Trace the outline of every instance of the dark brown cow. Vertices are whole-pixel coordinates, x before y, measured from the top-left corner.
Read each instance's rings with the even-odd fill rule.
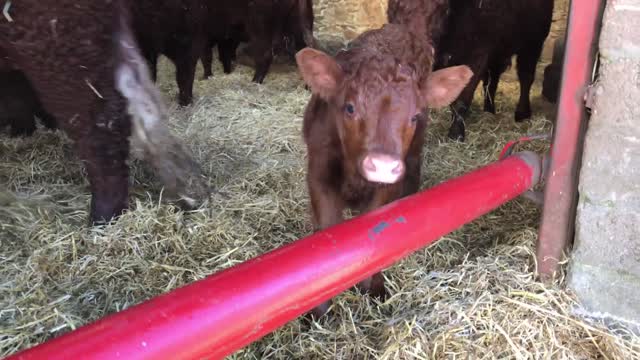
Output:
[[[549,33],[553,10],[553,0],[450,0],[450,13],[447,28],[441,39],[439,48],[440,60],[435,67],[465,64],[471,67],[475,75],[460,96],[452,106],[453,122],[449,132],[449,138],[464,141],[465,135],[464,119],[469,109],[476,88],[481,79],[484,83],[485,93],[484,111],[495,113],[495,97],[501,74],[511,65],[511,57],[516,54],[518,74],[520,85],[520,97],[515,113],[515,120],[519,122],[531,117],[530,90],[535,77],[536,65],[539,59],[545,39]]]
[[[152,76],[155,82],[158,55],[164,55],[172,61],[176,68],[176,79],[179,89],[179,104],[183,106],[189,105],[192,101],[192,91],[197,62],[202,53],[206,43],[205,24],[207,13],[207,0],[137,0],[128,2],[131,7],[133,22],[133,29],[141,50],[151,69]]]
[[[307,177],[314,229],[319,230],[341,222],[343,209],[347,207],[366,212],[417,191],[419,187],[424,132],[428,117],[424,109],[444,107],[454,100],[467,83],[472,74],[466,66],[452,67],[432,73],[433,48],[402,25],[389,24],[379,29],[366,32],[351,42],[348,50],[341,52],[334,58],[318,50],[304,49],[296,55],[300,72],[313,94],[305,110],[303,131],[308,153],[308,170]],[[376,296],[384,296],[383,276],[379,273],[360,283],[360,288]],[[314,310],[312,314],[317,317],[325,313],[330,303],[326,303]]]
[[[273,53],[286,49],[291,52],[301,49],[306,46],[312,47],[316,45],[313,36],[313,10],[311,0],[209,0],[209,10],[207,23],[209,42],[201,59],[205,70],[205,77],[211,76],[211,48],[217,44],[220,60],[223,64],[225,73],[231,72],[231,60],[234,59],[237,46],[242,42],[249,42],[250,51],[256,67],[253,81],[259,83],[263,82],[273,60]]]
[[[449,10],[449,0],[389,0],[388,4],[387,13],[388,22],[391,23],[404,25],[413,32],[418,35],[427,35],[432,42],[437,53],[440,39],[446,28]]]
[[[31,136],[36,129],[36,124],[34,116],[40,119],[44,126],[49,129],[56,129],[56,121],[44,108],[29,81],[22,72],[14,70],[7,71],[0,71],[0,125],[5,124],[10,125],[10,132],[11,136]]]
[[[208,193],[199,168],[171,135],[164,124],[166,113],[160,95],[150,79],[148,68],[139,51],[130,28],[128,1],[22,0],[13,2],[7,9],[11,22],[4,18],[0,23],[0,64],[5,68],[19,69],[25,74],[39,95],[45,108],[55,117],[59,125],[75,143],[76,150],[87,170],[92,195],[90,218],[93,223],[107,222],[128,207],[128,180],[129,135],[133,133],[132,141],[141,147],[143,154],[155,168],[169,191],[192,205]]]

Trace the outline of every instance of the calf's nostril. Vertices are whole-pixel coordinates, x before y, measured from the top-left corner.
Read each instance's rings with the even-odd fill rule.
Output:
[[[395,162],[397,163],[395,167],[392,170],[392,174],[397,175],[401,174],[403,170],[403,167],[401,162]]]
[[[376,167],[371,157],[366,157],[363,162],[363,166],[365,171],[369,171],[374,172],[376,171]]]

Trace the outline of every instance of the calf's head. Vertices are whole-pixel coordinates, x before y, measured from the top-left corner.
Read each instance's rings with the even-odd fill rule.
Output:
[[[306,48],[296,54],[296,60],[303,78],[313,93],[329,103],[329,121],[335,122],[345,159],[369,182],[391,184],[400,181],[405,173],[405,160],[419,121],[421,112],[427,108],[439,108],[447,106],[457,98],[472,76],[471,70],[465,66],[452,67],[426,74],[420,78],[411,65],[400,63],[391,56],[382,56],[372,51],[354,49],[340,62],[349,65],[344,68],[332,57],[320,51]]]

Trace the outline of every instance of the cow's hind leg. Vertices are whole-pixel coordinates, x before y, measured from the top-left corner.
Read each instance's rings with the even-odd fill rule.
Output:
[[[232,63],[235,59],[235,54],[237,43],[234,39],[228,38],[230,39],[225,39],[218,42],[218,49],[219,59],[222,64],[224,73],[229,75],[232,71]]]
[[[496,113],[495,106],[495,99],[499,82],[501,76],[508,67],[509,65],[510,59],[509,57],[509,62],[505,61],[495,61],[490,65],[487,73],[485,77],[484,85],[485,91],[484,107],[484,111],[494,114]]]
[[[204,47],[203,52],[200,58],[200,60],[203,66],[203,79],[208,79],[213,75],[212,70],[213,57],[212,53],[212,49],[215,44],[212,42],[208,42],[206,47]],[[218,43],[218,48],[220,45]]]
[[[542,44],[536,44],[525,48],[517,57],[517,70],[520,86],[520,96],[515,113],[515,121],[520,122],[531,117],[532,114],[530,102],[530,90],[535,78],[536,66],[542,50]]]

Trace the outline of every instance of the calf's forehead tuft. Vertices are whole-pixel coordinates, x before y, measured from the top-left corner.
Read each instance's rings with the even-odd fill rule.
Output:
[[[388,94],[390,90],[398,91],[412,87],[419,81],[429,74],[430,70],[420,69],[416,69],[415,64],[406,63],[395,57],[387,55],[374,54],[365,52],[364,56],[360,56],[356,61],[351,61],[347,69],[345,69],[347,86],[347,91],[355,91],[364,95],[376,98],[381,95]]]

